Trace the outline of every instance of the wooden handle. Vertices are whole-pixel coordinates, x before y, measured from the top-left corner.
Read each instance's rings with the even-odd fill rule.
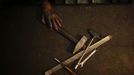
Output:
[[[64,65],[64,67],[71,75],[75,75],[77,74],[68,67]]]
[[[67,66],[62,63],[61,61],[56,58],[53,59],[63,66],[65,70],[66,70],[72,75],[76,75],[76,73]]]

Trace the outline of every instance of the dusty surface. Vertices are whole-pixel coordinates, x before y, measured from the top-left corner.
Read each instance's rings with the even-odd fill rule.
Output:
[[[56,9],[59,13],[63,19],[66,30],[68,30],[71,34],[75,36],[80,33],[85,33],[87,28],[91,28],[95,30],[104,34],[109,34],[113,36],[113,39],[107,43],[97,49],[100,50],[85,64],[83,68],[76,70],[77,75],[134,75],[134,41],[134,25],[133,27],[134,21],[134,9],[133,11],[134,4],[130,4],[132,5],[102,5],[80,6],[57,6]],[[2,48],[3,54],[2,52],[2,57],[4,57],[3,64],[3,66],[4,74],[17,75],[43,75],[45,71],[51,68],[57,64],[53,59],[55,57],[61,60],[62,61],[72,55],[68,50],[68,48],[70,44],[70,42],[55,32],[54,31],[50,31],[47,27],[42,25],[39,20],[40,10],[38,6],[16,6],[18,7],[13,6],[11,7],[4,7],[1,9],[0,16],[1,21],[0,25],[3,27],[1,27],[2,41]],[[68,73],[62,69],[53,74],[54,75],[68,75]]]

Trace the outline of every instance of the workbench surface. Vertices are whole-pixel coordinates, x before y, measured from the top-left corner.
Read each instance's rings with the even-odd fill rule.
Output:
[[[66,59],[72,55],[71,50],[73,50],[71,46],[69,45],[72,43],[54,31],[52,31],[46,26],[40,23],[40,14],[41,16],[40,7],[38,6],[13,6],[7,7],[9,6],[6,7],[1,7],[0,18],[1,23],[0,21],[2,35],[1,37],[2,43],[3,45],[1,50],[3,51],[2,57],[4,57],[3,64],[3,71],[5,75],[9,74],[10,75],[44,75],[44,72],[56,65],[59,64],[52,59],[55,58],[55,57],[62,61]],[[83,6],[85,5],[79,6],[56,6],[55,9],[61,16],[63,19],[63,24],[67,31],[68,30],[73,36],[77,36],[79,34],[85,34],[87,28],[90,28],[102,33],[103,34],[109,34],[113,36],[112,40],[98,48],[99,51],[89,60],[85,63],[83,68],[79,68],[79,69],[75,71],[78,75],[134,75],[134,57],[133,59],[134,53],[134,25],[133,27],[134,21],[134,9],[133,11],[134,4],[129,4],[131,5],[97,5]],[[54,75],[68,75],[68,71],[67,73],[64,69],[62,69],[53,74]],[[73,68],[72,66],[69,67]]]

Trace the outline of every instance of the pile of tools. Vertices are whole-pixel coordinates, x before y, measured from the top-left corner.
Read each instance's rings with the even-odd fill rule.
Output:
[[[88,29],[88,32],[91,38],[89,38],[91,39],[87,38],[84,34],[80,40],[79,40],[75,38],[66,31],[64,31],[66,30],[62,28],[58,30],[58,34],[59,33],[68,39],[72,42],[76,44],[75,48],[74,46],[73,56],[62,62],[56,58],[53,59],[59,63],[59,64],[50,69],[45,72],[45,75],[49,75],[57,71],[62,68],[66,69],[71,75],[76,75],[76,74],[73,70],[68,67],[69,64],[74,62],[74,61],[78,60],[77,65],[76,63],[74,68],[75,70],[79,67],[83,67],[83,66],[90,57],[95,53],[96,53],[98,47],[103,44],[110,40],[112,37],[111,35],[106,35],[108,36],[103,37],[92,30],[90,29]],[[97,39],[97,43],[96,41]],[[85,57],[86,56],[88,57]]]

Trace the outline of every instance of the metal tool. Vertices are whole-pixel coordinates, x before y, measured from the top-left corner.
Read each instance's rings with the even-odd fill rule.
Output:
[[[90,47],[87,51],[86,54],[92,51],[100,46],[105,43],[109,41],[109,40],[113,37],[109,35],[105,37],[100,40],[92,45]],[[61,62],[65,65],[67,65],[75,61],[81,57],[84,51],[81,51],[79,52],[66,60],[63,62]],[[53,73],[62,68],[64,67],[60,64],[59,64],[50,69],[45,72],[45,75],[49,75]]]
[[[94,54],[97,50],[96,49],[92,51],[92,53],[87,56],[80,64],[81,67],[83,67],[84,63]]]
[[[83,36],[76,45],[74,50],[73,53],[74,54],[80,50],[85,44],[87,41],[87,37],[85,36]]]
[[[76,75],[76,73],[67,66],[65,65],[56,58],[53,59],[58,62],[60,64],[72,75]]]
[[[88,29],[88,32],[89,34],[92,38],[87,47],[84,51],[78,62],[75,67],[76,70],[81,64],[81,62],[87,51],[90,47],[92,43],[95,38],[100,38],[100,37],[97,33],[90,29]]]
[[[66,38],[71,42],[75,44],[76,44],[80,41],[82,40],[79,40],[74,37],[68,32],[63,28],[59,28],[59,30],[57,32],[62,35],[62,36]],[[85,43],[82,47],[82,49],[85,49],[86,47]],[[85,38],[84,38],[85,40],[87,39]]]
[[[80,50],[81,49],[85,49],[86,47],[85,43],[87,40],[87,38],[85,37],[83,37],[79,40],[74,37],[68,32],[63,28],[59,28],[59,30],[57,32],[66,38],[73,43],[76,44],[75,48],[73,52],[73,54],[74,54]],[[79,45],[79,46],[78,47],[78,45]],[[82,45],[83,45],[83,46],[82,47]]]
[[[87,29],[88,34],[92,37],[90,38],[96,37],[97,39],[101,39],[102,38],[100,33],[99,33],[92,29]]]
[[[91,40],[88,46],[87,47],[84,51],[77,64],[76,64],[75,68],[76,70],[79,66],[81,62],[87,51],[91,45],[91,43],[92,43],[94,38],[92,39]]]

